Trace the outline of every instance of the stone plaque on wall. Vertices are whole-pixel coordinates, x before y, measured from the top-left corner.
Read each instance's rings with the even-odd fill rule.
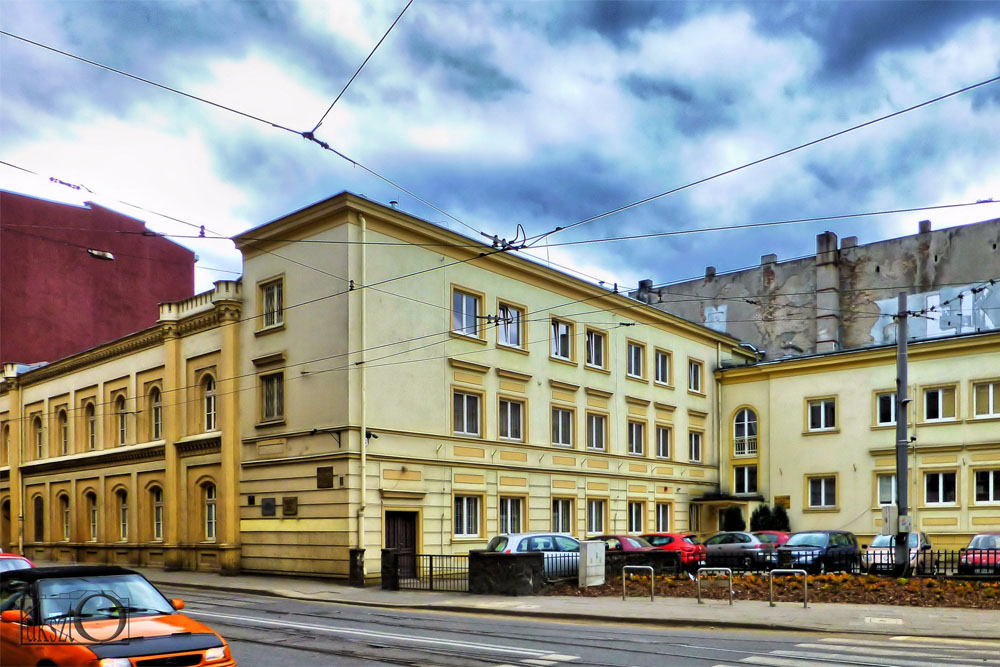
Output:
[[[785,495],[781,496],[775,496],[774,501],[775,506],[783,506],[786,510],[790,508],[790,496]]]
[[[282,497],[282,516],[293,516],[297,515],[297,497]]]
[[[326,488],[333,488],[334,484],[333,483],[334,478],[332,465],[325,467],[318,467],[316,478],[317,488],[321,489]]]
[[[276,516],[276,498],[261,498],[261,516]]]

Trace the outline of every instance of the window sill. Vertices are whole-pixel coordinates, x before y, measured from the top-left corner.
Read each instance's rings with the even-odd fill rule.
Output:
[[[571,450],[575,448],[573,444],[559,443],[551,443],[551,446],[561,449],[566,450]]]
[[[644,452],[630,452],[632,451],[628,452],[628,456],[634,458],[646,458],[646,456]]]
[[[261,421],[255,424],[255,428],[266,428],[285,425],[285,420],[284,417],[265,421]]]
[[[498,342],[496,346],[498,350],[502,350],[519,353],[524,355],[528,355],[529,351],[519,346],[510,345]]]
[[[586,447],[586,452],[591,453],[600,453],[602,454],[607,453],[605,448]]]
[[[707,394],[703,392],[688,388],[687,393],[694,396],[703,397],[703,398],[707,397]]]
[[[957,418],[945,418],[947,419],[930,420],[926,420],[920,421],[915,424],[917,426],[930,426],[939,425],[958,424],[962,423],[962,420]]]
[[[597,366],[589,364],[585,364],[585,368],[588,370],[605,374],[610,376],[611,372],[608,368],[601,366]]]
[[[986,414],[988,415],[973,415],[971,421],[976,422],[996,421],[1000,421],[1000,415]]]
[[[472,335],[453,331],[449,331],[450,338],[455,339],[464,340],[484,345],[488,344],[485,338],[476,335]]]
[[[263,336],[277,332],[285,330],[285,323],[281,321],[281,323],[258,329],[254,331],[254,336],[257,337]]]
[[[802,436],[814,436],[818,435],[839,434],[841,429],[839,428],[824,429],[820,430],[810,430],[802,432]]]
[[[839,505],[832,507],[815,507],[805,508],[801,511],[804,513],[835,513],[840,511]]]
[[[890,430],[896,427],[896,423],[889,423],[887,424],[875,424],[870,427],[871,430]]]
[[[920,506],[919,509],[924,510],[933,510],[948,509],[957,510],[961,508],[957,502],[952,503],[925,503]]]
[[[464,535],[453,535],[451,539],[451,543],[467,543],[483,541],[485,538],[480,536]]]
[[[649,380],[642,376],[634,375],[626,373],[626,379],[632,381],[644,384],[649,384]]]
[[[738,454],[734,453],[732,458],[743,460],[752,459],[756,459],[759,453],[756,452],[752,453]]]
[[[569,359],[550,355],[548,360],[555,362],[568,365],[575,367],[578,365],[576,361]]]
[[[672,390],[675,389],[675,386],[669,383],[665,383],[657,380],[655,380],[654,385],[660,388]]]

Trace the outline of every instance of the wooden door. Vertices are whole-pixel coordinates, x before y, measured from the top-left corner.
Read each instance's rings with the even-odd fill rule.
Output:
[[[387,511],[385,525],[385,543],[387,548],[399,549],[399,574],[400,578],[416,576],[417,521],[417,512],[409,511]]]

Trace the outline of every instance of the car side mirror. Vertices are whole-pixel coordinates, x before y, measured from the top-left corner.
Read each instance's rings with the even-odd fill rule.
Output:
[[[921,546],[921,550],[926,551],[931,549],[933,547],[929,544],[925,544]]]
[[[179,611],[185,609],[185,602],[181,599],[171,599],[170,602],[175,609]]]
[[[861,547],[862,549],[866,549],[868,548],[868,544],[862,544]]]
[[[15,609],[3,611],[0,615],[0,621],[14,623],[26,623],[28,620],[28,615],[23,610]]]

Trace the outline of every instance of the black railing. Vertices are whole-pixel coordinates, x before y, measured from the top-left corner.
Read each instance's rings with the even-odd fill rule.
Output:
[[[398,563],[398,589],[444,591],[468,591],[469,583],[469,555],[399,554]]]
[[[554,581],[577,578],[579,574],[579,560],[580,556],[579,552],[544,552],[544,558],[543,573],[546,581]]]

